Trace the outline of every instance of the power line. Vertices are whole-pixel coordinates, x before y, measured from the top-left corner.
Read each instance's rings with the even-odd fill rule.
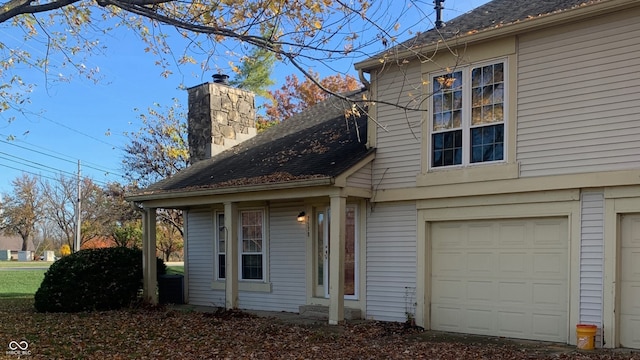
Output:
[[[76,160],[69,160],[73,158],[72,157],[52,150],[41,147],[37,145],[33,144],[20,140],[19,141],[29,145],[52,153],[61,155],[69,158],[66,159],[58,156],[39,151],[4,140],[0,140],[0,142],[17,147],[23,149],[34,152],[38,154],[50,157],[66,162],[74,164],[78,161]],[[96,166],[85,165],[88,162],[83,162],[85,167],[95,170],[111,174],[122,177],[124,176],[113,169],[106,168],[90,162],[88,163]],[[9,137],[1,133],[0,136]]]
[[[43,177],[52,180],[58,180],[52,177],[36,173],[30,171],[17,168],[4,164],[0,163],[0,166],[3,166],[7,168],[19,171],[33,175]]]
[[[76,175],[73,173],[56,168],[46,165],[29,160],[3,152],[0,151],[0,154],[2,154],[18,160],[23,161],[22,163],[19,162],[20,164],[28,166],[33,166],[28,164],[29,163],[33,164],[35,165],[46,171],[64,173],[74,176]],[[0,158],[11,161],[15,161],[13,159],[7,158],[3,156],[0,156]],[[25,160],[28,163],[24,163]],[[50,170],[45,170],[46,169],[52,169]]]

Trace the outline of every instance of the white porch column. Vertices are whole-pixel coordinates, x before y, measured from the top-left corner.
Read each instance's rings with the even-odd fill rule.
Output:
[[[345,247],[345,233],[346,211],[346,197],[340,196],[331,196],[330,201],[330,243],[329,266],[330,271],[329,282],[330,303],[329,308],[329,324],[336,325],[344,320],[344,269]]]
[[[143,256],[143,295],[144,299],[152,304],[158,304],[157,283],[156,243],[156,208],[145,208],[143,215],[143,244],[142,248]]]
[[[225,248],[225,295],[226,299],[225,304],[226,309],[232,309],[237,308],[238,302],[238,234],[237,204],[229,202],[224,204]]]

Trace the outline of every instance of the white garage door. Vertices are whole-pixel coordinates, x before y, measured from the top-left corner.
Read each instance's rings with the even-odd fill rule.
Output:
[[[621,272],[620,293],[621,301],[620,324],[620,345],[624,347],[635,348],[640,348],[640,214],[624,215],[621,220],[622,227],[621,256]]]
[[[567,342],[568,276],[568,227],[566,218],[542,218],[481,221],[432,222],[431,231],[432,251],[431,328],[436,330],[550,341]]]

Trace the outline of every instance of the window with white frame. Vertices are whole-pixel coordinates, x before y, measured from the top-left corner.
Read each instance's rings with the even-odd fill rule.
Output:
[[[225,238],[226,240],[226,230],[224,220],[224,213],[220,212],[216,212],[216,224],[218,231],[216,232],[217,236],[216,240],[217,262],[217,278],[221,280],[225,279],[226,275],[226,260],[225,256],[226,248]]]
[[[264,274],[264,212],[261,210],[244,210],[240,212],[240,232],[239,237],[241,249],[241,279],[246,280],[264,280]]]
[[[505,103],[505,78],[506,60],[477,66],[458,68],[450,72],[432,75],[430,84],[432,93],[430,128],[431,135],[430,158],[430,167],[435,168],[459,166],[481,163],[505,161],[504,140],[506,116]]]

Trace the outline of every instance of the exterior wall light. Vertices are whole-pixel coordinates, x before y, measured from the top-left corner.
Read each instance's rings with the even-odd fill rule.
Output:
[[[297,219],[297,221],[301,223],[304,223],[306,219],[306,213],[303,211],[302,211],[298,214]]]

